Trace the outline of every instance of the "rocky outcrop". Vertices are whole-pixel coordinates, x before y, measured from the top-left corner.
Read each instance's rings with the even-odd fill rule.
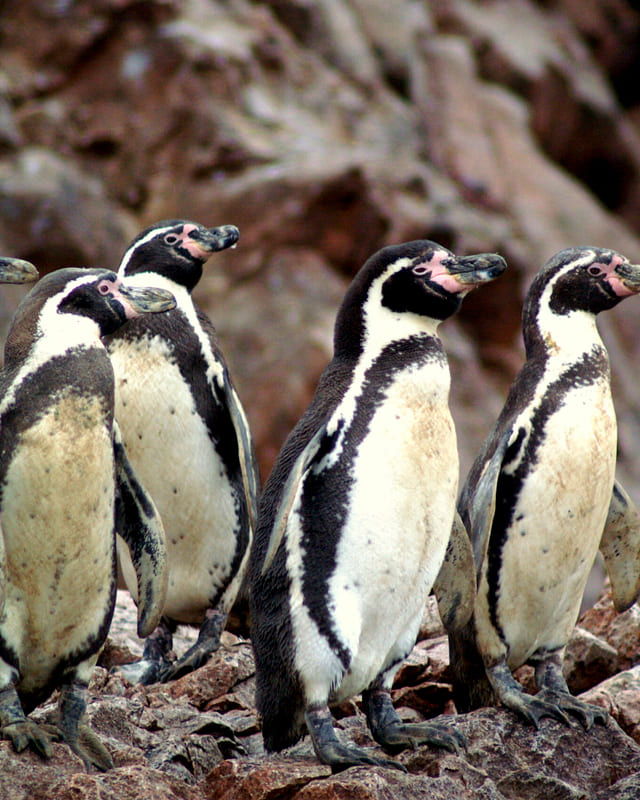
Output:
[[[583,697],[608,709],[611,721],[586,732],[576,722],[569,727],[544,719],[538,730],[520,723],[508,710],[485,709],[451,719],[467,739],[467,751],[460,756],[424,746],[394,756],[408,769],[406,774],[387,768],[352,768],[336,776],[316,759],[308,738],[282,754],[268,755],[264,753],[254,702],[254,665],[250,642],[225,632],[221,650],[201,669],[166,686],[132,687],[112,667],[140,654],[140,643],[135,636],[135,611],[130,600],[121,592],[110,640],[92,682],[88,718],[111,752],[117,767],[107,774],[89,773],[67,746],[55,743],[52,761],[46,763],[29,751],[16,756],[8,742],[0,742],[0,795],[21,800],[74,800],[78,797],[115,800],[151,797],[172,800],[268,800],[275,797],[299,800],[332,800],[343,797],[382,800],[392,797],[458,800],[540,800],[559,799],[620,800],[637,797],[640,790],[640,675],[636,666],[622,672],[611,659],[603,669],[602,655],[622,631],[609,617],[610,599],[606,594],[593,611],[585,614],[571,642],[565,668],[570,686],[588,689]],[[455,713],[449,679],[447,638],[438,617],[435,603],[430,601],[418,643],[396,678],[393,700],[402,717],[410,721]],[[333,710],[342,735],[362,746],[374,747],[357,697]],[[46,720],[56,711],[53,700],[34,714]],[[176,640],[178,649],[187,646],[184,638]]]
[[[414,238],[431,238],[459,252],[498,250],[510,265],[500,280],[467,298],[461,313],[441,329],[453,375],[451,404],[459,435],[462,471],[466,470],[503,402],[506,386],[521,363],[520,307],[528,283],[542,262],[562,247],[590,244],[612,247],[640,261],[640,15],[627,0],[438,0],[271,0],[259,3],[246,0],[7,0],[0,7],[0,252],[33,260],[42,272],[64,266],[115,266],[128,241],[140,228],[161,218],[186,217],[211,225],[234,223],[242,230],[239,247],[214,257],[196,296],[215,322],[254,432],[263,476],[312,395],[320,372],[330,356],[333,319],[349,279],[367,257],[384,245]],[[138,647],[126,622],[115,627],[93,685],[89,717],[113,753],[117,768],[106,775],[88,774],[67,747],[57,743],[51,764],[0,742],[0,795],[15,798],[207,798],[467,798],[629,798],[639,796],[638,609],[616,617],[606,597],[583,617],[567,652],[569,685],[610,709],[612,722],[587,733],[545,720],[538,731],[524,727],[503,710],[482,710],[456,720],[470,745],[460,757],[421,748],[398,756],[410,772],[357,768],[335,776],[314,760],[308,741],[279,757],[264,755],[253,700],[251,645],[230,635],[209,665],[167,687],[133,688],[106,670]],[[640,409],[638,307],[630,300],[600,320],[611,357],[619,430],[620,478],[640,504]],[[453,713],[444,634],[431,616],[395,688],[395,702],[410,718]],[[340,726],[360,743],[371,744],[357,700],[339,707]],[[0,329],[26,289],[4,286],[0,298]],[[52,714],[51,702],[36,713]]]

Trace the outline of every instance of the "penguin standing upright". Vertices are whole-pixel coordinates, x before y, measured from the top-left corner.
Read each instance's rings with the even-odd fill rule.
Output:
[[[607,718],[605,710],[572,698],[562,673],[562,653],[576,622],[585,585],[600,544],[611,580],[614,600],[619,611],[633,604],[640,587],[640,519],[624,490],[614,480],[616,457],[616,419],[611,396],[609,359],[596,325],[596,315],[640,291],[640,268],[612,250],[585,247],[563,250],[550,259],[535,277],[524,303],[523,322],[526,361],[510,390],[503,410],[471,469],[460,496],[459,511],[471,537],[477,571],[478,589],[473,617],[466,628],[449,636],[456,706],[462,711],[499,701],[535,726],[545,716],[567,722],[567,713],[578,717],[586,728]],[[525,694],[510,672],[526,663],[534,666],[539,692],[536,696]]]
[[[139,313],[165,310],[175,304],[170,294],[156,289],[126,288],[114,273],[106,270],[64,269],[45,276],[21,302],[12,321],[5,346],[5,366],[0,375],[0,508],[2,523],[0,539],[0,724],[3,736],[10,739],[18,752],[29,745],[46,757],[52,752],[46,732],[24,716],[60,686],[59,734],[85,762],[105,769],[113,765],[109,754],[96,735],[80,722],[85,708],[88,683],[113,615],[116,586],[115,525],[132,550],[140,584],[139,634],[146,635],[157,625],[166,590],[165,556],[160,519],[128,463],[113,419],[114,381],[110,360],[100,338]]]
[[[189,221],[171,220],[148,227],[128,246],[118,272],[130,284],[154,285],[166,288],[176,296],[177,308],[164,315],[133,320],[106,340],[116,375],[116,415],[132,465],[155,501],[164,524],[168,556],[169,586],[162,622],[145,644],[142,661],[121,668],[127,679],[144,683],[170,680],[200,666],[219,645],[219,637],[244,576],[256,502],[258,474],[249,427],[210,321],[194,304],[190,294],[201,277],[204,264],[213,253],[234,245],[240,236],[237,228],[230,225],[209,229]],[[197,642],[173,664],[168,659],[176,623],[201,624]],[[119,559],[128,589],[136,591],[130,560],[125,550]]]
[[[28,283],[37,280],[38,276],[38,272],[34,265],[27,261],[20,259],[8,257],[0,257],[0,283],[11,283],[19,284]]]
[[[391,705],[390,688],[396,671],[415,643],[427,597],[440,570],[454,520],[458,475],[458,459],[455,431],[448,404],[450,378],[446,356],[436,332],[440,322],[455,313],[468,290],[501,274],[507,265],[494,254],[459,257],[432,241],[421,240],[382,249],[365,263],[347,291],[335,322],[333,358],[323,374],[312,402],[282,448],[261,498],[250,568],[251,637],[256,659],[257,702],[266,749],[278,751],[296,742],[304,734],[305,720],[318,758],[338,770],[354,764],[400,765],[338,741],[328,705],[361,692],[368,722],[376,742],[392,749],[427,741],[457,751],[464,741],[457,731],[435,722],[403,724]]]

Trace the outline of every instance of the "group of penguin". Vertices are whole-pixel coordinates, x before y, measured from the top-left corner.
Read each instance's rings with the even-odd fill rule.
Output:
[[[351,282],[336,316],[333,354],[308,408],[285,441],[262,492],[249,426],[212,325],[190,296],[212,254],[237,244],[239,230],[230,225],[210,229],[186,220],[170,220],[148,227],[127,247],[117,273],[102,269],[59,269],[40,279],[18,307],[7,334],[0,386],[0,729],[18,752],[28,747],[49,758],[52,739],[63,739],[90,767],[112,768],[112,755],[84,720],[88,683],[109,629],[120,580],[138,604],[138,634],[146,638],[141,661],[120,668],[128,681],[145,683],[172,680],[200,666],[220,644],[220,636],[238,594],[247,590],[256,667],[256,701],[267,751],[283,750],[308,732],[317,757],[336,770],[363,763],[405,769],[391,754],[422,742],[460,753],[467,745],[453,718],[407,724],[394,709],[390,695],[395,674],[414,646],[429,594],[435,593],[449,639],[455,703],[460,712],[499,702],[536,727],[543,717],[590,726],[608,721],[605,710],[572,697],[562,674],[562,658],[597,551],[601,550],[618,611],[633,605],[640,590],[640,515],[615,476],[617,434],[608,356],[596,326],[596,315],[640,291],[640,267],[612,250],[590,247],[564,249],[542,266],[526,296],[522,318],[526,360],[459,494],[457,439],[449,405],[450,373],[438,326],[457,312],[466,293],[501,276],[507,265],[499,254],[457,255],[430,240],[387,246],[369,258]],[[334,728],[330,705],[358,694],[373,738],[386,752],[341,741]],[[33,282],[38,272],[24,260],[0,258],[0,282]],[[183,655],[172,661],[172,635],[179,623],[199,625],[198,641]],[[56,724],[36,723],[26,715],[59,688]],[[539,692],[527,695],[511,672],[532,663]]]

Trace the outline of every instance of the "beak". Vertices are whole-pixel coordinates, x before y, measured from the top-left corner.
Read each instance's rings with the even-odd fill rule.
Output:
[[[640,265],[638,265],[627,263],[621,263],[616,266],[614,271],[616,275],[627,290],[633,294],[640,292]]]
[[[493,253],[484,253],[452,259],[452,264],[447,264],[448,272],[456,277],[459,283],[472,286],[493,280],[504,272],[508,266],[505,261],[500,255]]]
[[[19,284],[32,282],[38,279],[39,275],[38,270],[29,262],[20,259],[7,257],[5,258],[0,258],[0,283],[14,283]]]
[[[176,307],[176,301],[173,295],[164,289],[148,287],[138,287],[128,286],[122,283],[119,287],[119,292],[131,306],[134,312],[139,313],[156,313],[166,311]]]
[[[226,225],[213,228],[193,231],[189,236],[196,242],[207,252],[213,253],[219,251],[235,246],[239,239],[239,230],[236,226],[230,225]]]

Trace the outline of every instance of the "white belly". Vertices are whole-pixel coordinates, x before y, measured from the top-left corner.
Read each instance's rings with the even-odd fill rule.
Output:
[[[133,345],[118,345],[110,352],[116,377],[116,417],[121,429],[127,454],[138,478],[153,498],[162,519],[166,537],[169,583],[166,602],[163,613],[181,622],[200,623],[216,589],[227,584],[236,545],[235,529],[237,522],[233,493],[226,474],[177,366],[169,360],[167,351],[156,338],[152,348],[143,339],[137,348]],[[128,550],[119,540],[118,553],[123,574],[128,588],[136,597],[136,579]]]
[[[452,526],[458,479],[458,461],[454,425],[442,393],[395,384],[385,403],[377,412],[369,427],[369,434],[360,446],[353,473],[357,478],[349,497],[349,511],[338,549],[336,569],[330,580],[330,603],[333,625],[340,639],[352,654],[351,665],[331,695],[338,701],[363,690],[382,672],[407,654],[413,645],[428,594],[441,566]],[[328,649],[319,636],[310,635],[303,646],[311,651],[299,654],[308,697],[320,701],[328,680],[336,687],[336,673],[341,669],[328,651],[318,668],[318,653]],[[312,629],[304,618],[306,612],[298,606],[298,620],[306,634]],[[316,654],[313,670],[304,666],[314,662],[313,650]]]
[[[109,610],[109,592],[113,574],[113,512],[114,494],[112,441],[94,401],[72,397],[63,401],[24,434],[7,472],[2,509],[2,532],[6,550],[8,583],[4,610],[0,623],[1,636],[18,652],[22,673],[20,687],[28,690],[45,684],[59,661],[83,645],[89,635],[96,633]]]
[[[499,620],[510,647],[508,661],[512,668],[522,665],[538,648],[556,648],[565,645],[576,622],[585,585],[596,555],[607,515],[614,479],[616,455],[616,423],[608,388],[594,385],[572,393],[571,402],[549,420],[545,441],[538,451],[538,464],[523,488],[514,515],[515,522],[502,554],[503,562],[500,581]]]

